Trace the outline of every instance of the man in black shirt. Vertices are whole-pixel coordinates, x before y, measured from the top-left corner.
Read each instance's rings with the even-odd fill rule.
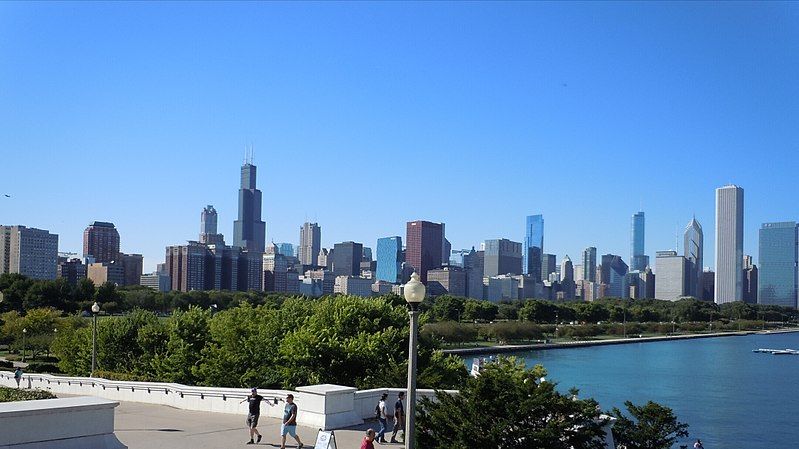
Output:
[[[260,414],[260,403],[264,398],[257,394],[257,389],[252,387],[251,394],[239,403],[248,402],[249,410],[246,423],[250,434],[250,440],[245,444],[255,444],[254,438],[257,434],[257,442],[261,442],[262,436],[257,430],[257,426]]]
[[[405,393],[403,392],[399,392],[397,400],[394,407],[394,425],[393,430],[390,441],[392,443],[397,443],[396,437],[399,430],[403,430],[403,442],[404,440],[405,411],[403,401]]]

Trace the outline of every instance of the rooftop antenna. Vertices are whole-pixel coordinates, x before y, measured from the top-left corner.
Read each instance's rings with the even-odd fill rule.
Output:
[[[675,252],[679,252],[679,224],[676,224],[675,227]]]

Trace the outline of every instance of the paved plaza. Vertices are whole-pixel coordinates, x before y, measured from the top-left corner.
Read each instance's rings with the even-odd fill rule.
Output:
[[[120,402],[120,406],[115,409],[115,433],[118,439],[131,449],[217,449],[241,447],[259,447],[280,448],[280,420],[272,418],[261,418],[258,429],[264,437],[259,445],[245,445],[249,438],[245,424],[245,415],[238,415],[181,410],[166,406],[129,402]],[[362,426],[335,431],[337,445],[339,449],[359,448],[365,429],[372,427],[377,429],[377,422],[368,422]],[[298,426],[297,432],[305,447],[313,448],[316,438],[318,429]],[[296,448],[296,442],[290,436],[287,440],[287,448]],[[402,448],[402,444],[387,444],[382,446],[374,445],[387,448]]]

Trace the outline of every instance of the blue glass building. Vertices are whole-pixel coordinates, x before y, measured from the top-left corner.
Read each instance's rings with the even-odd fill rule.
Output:
[[[398,236],[378,238],[376,251],[377,253],[376,260],[377,264],[376,271],[376,279],[393,283],[401,282],[402,264],[404,262],[402,252],[402,239]]]
[[[540,279],[542,268],[543,242],[544,238],[544,222],[543,215],[538,215],[526,216],[524,247],[523,250],[523,273],[533,275],[536,279]]]
[[[764,223],[759,231],[759,252],[758,303],[763,304],[797,307],[797,290],[799,278],[797,267],[799,260],[797,252],[797,245],[799,241],[796,222],[778,222],[776,223]]]
[[[648,259],[645,254],[645,215],[643,211],[639,211],[632,216],[631,225],[631,254],[630,259],[631,265],[630,269],[633,271],[643,271],[648,264]]]

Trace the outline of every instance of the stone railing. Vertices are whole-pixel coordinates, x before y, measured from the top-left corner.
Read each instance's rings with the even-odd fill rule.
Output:
[[[180,409],[218,413],[246,414],[248,405],[239,403],[249,394],[249,389],[187,386],[173,383],[118,381],[99,378],[59,376],[46,374],[26,374],[22,378],[22,387],[41,389],[63,394],[92,396],[115,400],[164,405]],[[283,415],[283,404],[275,405],[273,399],[284,399],[289,392],[293,394],[299,410],[297,421],[299,425],[329,430],[362,424],[364,420],[374,418],[374,408],[382,393],[388,393],[391,408],[401,388],[385,388],[359,391],[353,387],[326,384],[298,387],[296,391],[259,389],[259,394],[265,397],[270,404],[261,406],[262,415],[281,419]],[[11,372],[0,371],[0,385],[15,387],[16,383]],[[434,390],[417,390],[418,397],[433,397]]]
[[[114,409],[120,403],[94,397],[75,397],[77,398],[51,399],[0,403],[0,449],[122,449],[126,447],[114,436]]]

